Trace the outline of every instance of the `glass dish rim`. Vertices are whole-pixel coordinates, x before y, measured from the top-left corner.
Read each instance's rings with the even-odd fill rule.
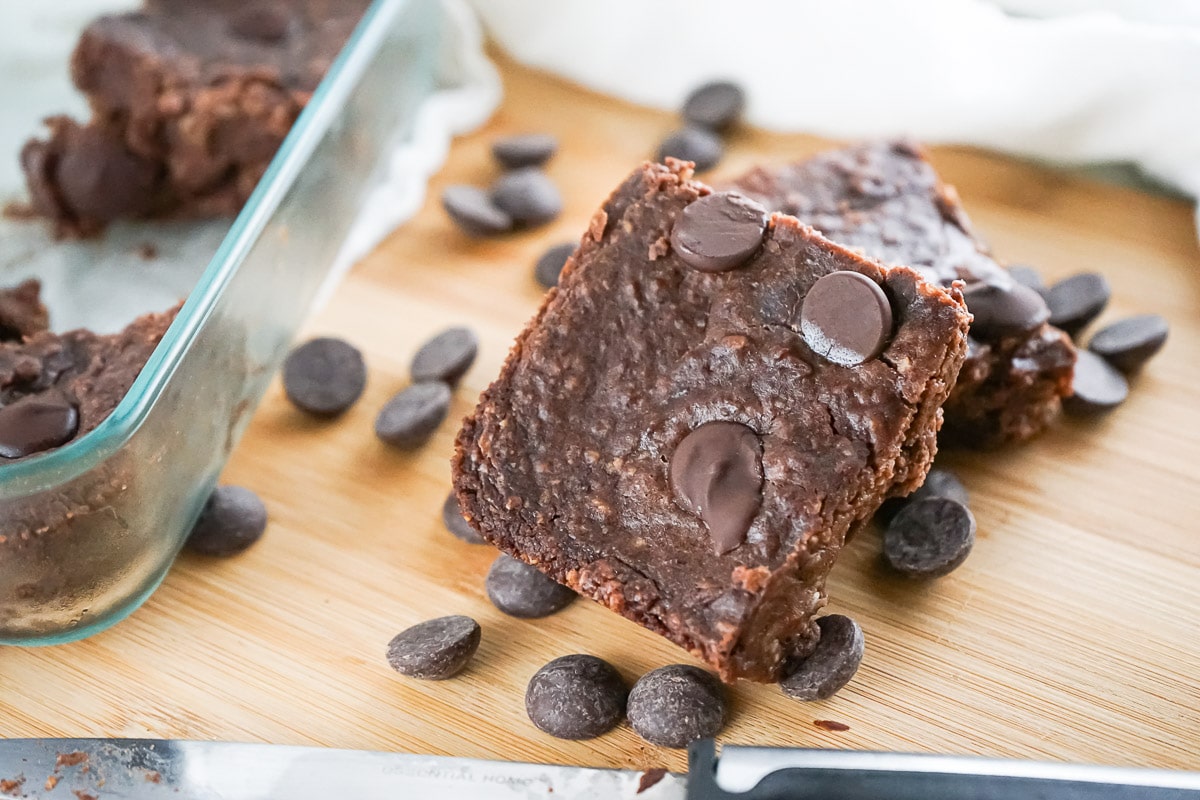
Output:
[[[67,482],[93,469],[115,453],[136,433],[156,403],[213,312],[226,289],[328,129],[336,121],[389,30],[389,25],[411,0],[372,0],[287,136],[186,299],[174,321],[117,407],[94,430],[59,448],[0,466],[0,501],[26,496]]]

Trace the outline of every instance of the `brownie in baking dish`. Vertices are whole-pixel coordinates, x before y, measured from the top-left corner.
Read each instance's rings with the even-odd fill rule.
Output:
[[[1076,352],[1067,334],[1048,324],[1049,310],[1037,292],[1013,280],[977,237],[953,189],[942,183],[920,147],[908,141],[875,141],[823,153],[805,161],[773,167],[757,167],[729,186],[770,208],[795,216],[832,240],[888,263],[908,265],[943,284],[962,279],[967,307],[974,314],[968,356],[946,408],[945,441],[970,446],[994,446],[1030,438],[1050,424],[1061,411],[1062,399],[1070,394]]]
[[[786,656],[807,654],[819,636],[814,617],[825,601],[825,579],[851,527],[869,518],[884,499],[919,487],[934,456],[941,411],[966,352],[967,316],[957,288],[944,288],[905,267],[887,267],[832,243],[791,216],[769,214],[753,201],[694,182],[689,164],[668,159],[667,165],[645,165],[627,179],[596,214],[575,254],[458,435],[453,471],[463,515],[489,541],[598,602],[679,644],[718,670],[724,679],[775,680]]]
[[[49,138],[27,142],[21,157],[34,210],[57,221],[61,233],[92,234],[114,219],[169,214],[201,216],[234,214],[247,199],[286,134],[367,7],[367,0],[149,0],[140,11],[100,17],[86,28],[71,58],[72,79],[92,105],[92,119],[82,125],[62,116],[49,119]]]

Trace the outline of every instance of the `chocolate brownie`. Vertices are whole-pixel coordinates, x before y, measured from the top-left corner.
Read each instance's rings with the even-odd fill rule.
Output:
[[[20,342],[0,342],[0,464],[66,444],[96,428],[113,411],[129,389],[174,318],[177,308],[164,313],[143,315],[117,334],[99,335],[85,329],[59,334],[41,331]]]
[[[500,549],[682,646],[720,671],[723,679],[775,680],[787,655],[803,655],[815,645],[826,577],[850,527],[867,519],[888,495],[905,494],[921,484],[935,452],[941,410],[966,352],[967,317],[957,288],[944,289],[905,267],[886,267],[832,243],[788,215],[772,215],[748,199],[694,182],[689,164],[672,160],[665,165],[644,165],[622,184],[593,218],[579,248],[459,434],[452,471],[464,517]]]
[[[88,98],[94,116],[85,126],[60,116],[49,120],[50,138],[27,142],[21,157],[35,211],[57,221],[61,232],[92,234],[114,219],[165,214],[226,215],[235,213],[245,202],[290,128],[368,5],[366,0],[151,0],[140,11],[101,17],[87,27],[72,56],[71,69],[75,84]]]
[[[910,142],[869,142],[824,153],[800,163],[753,170],[735,181],[731,187],[772,209],[796,216],[832,240],[889,263],[908,265],[943,285],[955,280],[965,281],[964,297],[974,316],[967,359],[947,406],[944,439],[971,446],[990,446],[1027,439],[1044,429],[1060,412],[1063,398],[1069,395],[1076,354],[1068,335],[1047,323],[1048,309],[1035,291],[1014,281],[977,237],[952,187],[943,185],[921,149]]]
[[[24,338],[48,329],[49,319],[48,312],[40,297],[41,283],[34,279],[29,279],[14,287],[8,288],[0,287],[0,342],[11,341],[20,341]]]

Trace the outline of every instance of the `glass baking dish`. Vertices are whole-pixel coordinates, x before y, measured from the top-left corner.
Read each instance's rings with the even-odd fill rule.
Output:
[[[366,193],[380,156],[402,138],[410,137],[417,106],[433,89],[440,22],[436,0],[375,0],[293,128],[248,203],[233,222],[126,224],[93,243],[51,243],[43,225],[6,222],[0,235],[0,286],[31,275],[43,278],[52,315],[63,309],[70,326],[119,327],[139,313],[164,309],[185,293],[186,303],[122,403],[97,429],[60,449],[0,466],[0,644],[49,645],[89,636],[130,614],[162,581],[251,414],[323,285],[336,278],[330,268]],[[170,251],[166,266],[133,263],[132,242],[158,236]]]

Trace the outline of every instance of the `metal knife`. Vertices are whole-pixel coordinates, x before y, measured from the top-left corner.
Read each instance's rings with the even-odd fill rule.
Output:
[[[486,761],[458,758],[239,743],[125,739],[0,739],[0,797],[118,800],[334,800],[368,798],[407,800],[567,798],[586,800],[817,800],[1200,800],[1200,773],[1028,762],[962,757],[849,751],[724,746],[718,759],[712,741],[696,742],[689,751],[689,774],[656,775],[632,771]]]

